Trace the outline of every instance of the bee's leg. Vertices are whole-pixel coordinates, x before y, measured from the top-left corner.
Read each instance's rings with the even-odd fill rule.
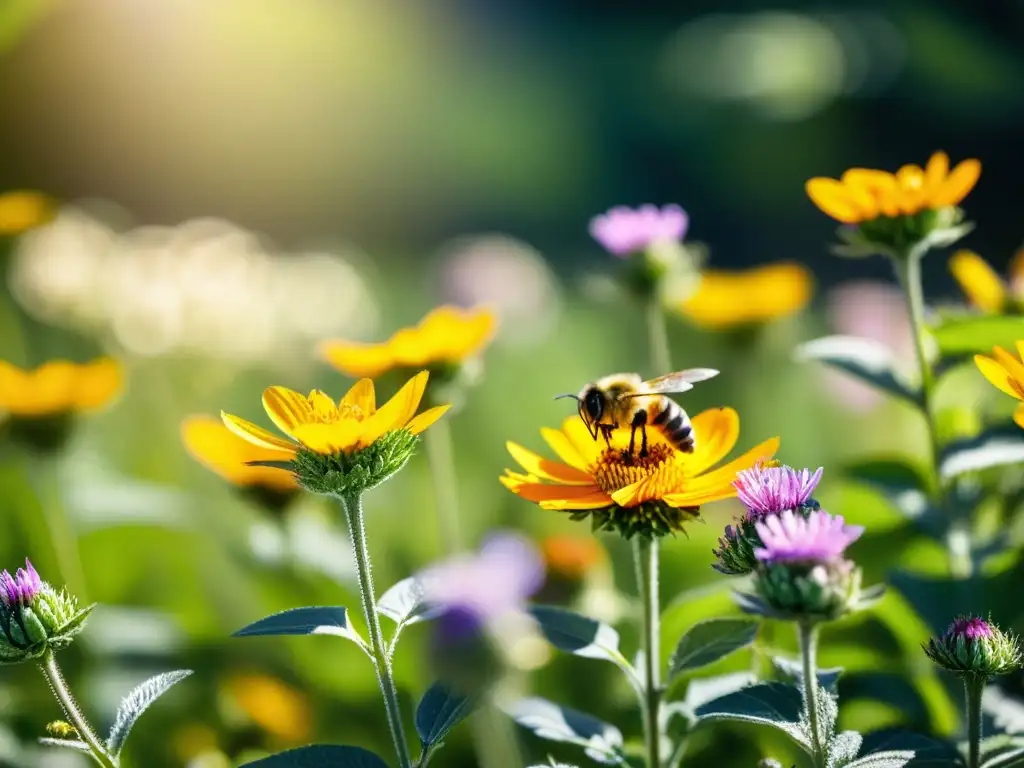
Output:
[[[646,422],[640,425],[642,437],[642,442],[641,449],[639,454],[641,458],[648,456],[648,445],[646,429]]]
[[[607,448],[611,448],[610,436],[613,429],[614,429],[614,425],[602,424],[597,424],[600,431],[605,440]]]
[[[641,409],[636,412],[631,423],[631,432],[629,448],[629,454],[633,456],[635,449],[635,436],[638,428],[642,430],[642,443],[640,456],[643,457],[647,455],[647,439],[645,425],[646,427],[647,414],[645,410]]]

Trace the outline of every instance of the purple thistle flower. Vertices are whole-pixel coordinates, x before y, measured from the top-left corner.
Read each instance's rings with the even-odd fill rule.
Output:
[[[679,205],[667,205],[661,208],[648,204],[634,210],[621,205],[591,219],[589,232],[610,253],[622,257],[644,250],[655,242],[678,241],[683,239],[688,228],[688,215]]]
[[[770,514],[777,514],[789,509],[795,509],[806,503],[820,481],[823,471],[820,467],[812,473],[809,469],[797,470],[787,466],[767,466],[759,464],[752,468],[739,472],[733,484],[737,491],[738,498],[748,509],[748,519],[757,519]]]
[[[447,639],[455,640],[474,634],[493,620],[508,612],[518,610],[542,585],[544,578],[543,558],[531,542],[515,534],[499,533],[487,539],[478,553],[460,555],[427,570],[420,577],[427,601],[442,609],[441,630]]]
[[[42,589],[43,584],[41,579],[29,560],[26,558],[26,568],[18,569],[15,576],[11,575],[9,571],[5,570],[0,574],[0,600],[8,609],[17,606],[25,607],[31,604]]]
[[[992,637],[995,633],[993,627],[985,620],[977,617],[961,616],[954,620],[944,633],[943,641],[955,640],[962,637],[968,640],[975,640]]]
[[[846,547],[861,536],[864,530],[863,526],[846,526],[842,516],[834,516],[822,511],[814,511],[806,519],[787,509],[779,515],[772,515],[756,522],[755,526],[764,546],[754,551],[758,560],[769,563],[786,562],[829,562],[840,558]]]

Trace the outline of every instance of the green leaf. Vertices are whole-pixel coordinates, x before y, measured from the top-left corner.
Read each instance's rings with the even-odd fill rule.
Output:
[[[508,708],[508,713],[518,724],[534,733],[537,737],[550,741],[570,743],[583,747],[587,756],[596,761],[606,764],[620,764],[623,759],[621,752],[623,741],[622,733],[614,726],[603,722],[587,714],[562,706],[541,698],[520,699]]]
[[[435,618],[441,614],[443,610],[431,605],[426,601],[424,588],[422,582],[416,577],[409,577],[398,582],[386,591],[380,598],[377,605],[378,612],[401,626],[406,626]]]
[[[880,342],[862,337],[837,335],[819,338],[803,344],[797,349],[796,356],[799,361],[817,361],[851,374],[859,379],[915,405],[921,408],[921,397],[919,388],[909,382],[897,369],[892,351]]]
[[[760,683],[713,700],[696,708],[695,714],[700,721],[731,720],[766,725],[783,731],[805,750],[810,750],[808,738],[800,721],[803,705],[801,693],[793,686],[780,683]]]
[[[757,680],[755,676],[748,672],[738,672],[714,676],[691,679],[687,686],[684,698],[681,702],[672,702],[665,706],[679,705],[672,713],[682,714],[692,719],[696,718],[695,711],[703,705],[756,684]]]
[[[245,764],[245,766],[258,766],[262,768],[388,768],[387,763],[375,754],[363,748],[351,746],[312,745],[280,753]]]
[[[138,719],[153,703],[173,686],[192,674],[192,670],[177,670],[156,675],[145,681],[129,693],[121,702],[116,713],[115,720],[108,737],[106,746],[108,751],[115,757],[120,754],[129,733]]]
[[[985,758],[982,762],[982,768],[1018,768],[1024,765],[1024,747],[1016,747]]]
[[[611,626],[595,620],[567,610],[551,606],[538,605],[529,607],[530,614],[536,619],[545,638],[558,649],[581,657],[605,660],[618,664],[628,664],[619,650],[619,635]]]
[[[983,713],[992,719],[994,727],[1005,734],[1019,734],[1024,733],[1024,701],[1005,691],[1002,687],[992,684],[985,687],[982,702]]]
[[[261,636],[285,636],[332,635],[345,638],[354,642],[366,652],[366,644],[356,631],[350,626],[346,607],[304,607],[284,611],[264,618],[235,632],[233,636],[238,637]]]
[[[52,747],[65,748],[88,754],[93,753],[91,748],[86,742],[65,739],[44,737],[38,739],[39,744],[43,746]]]
[[[450,731],[470,714],[475,704],[473,698],[454,693],[440,683],[435,683],[426,692],[418,705],[415,715],[415,726],[424,749],[443,740]]]
[[[961,755],[953,744],[923,735],[900,729],[886,729],[865,735],[861,749],[861,756],[846,768],[901,768],[908,765],[914,768],[948,768],[964,765]]]
[[[715,662],[748,645],[755,639],[760,624],[754,620],[735,618],[705,620],[691,627],[681,639],[671,659],[669,681],[685,672],[702,667]]]
[[[941,355],[945,357],[969,355],[976,353],[990,353],[995,345],[1011,349],[1017,340],[1024,338],[1024,318],[1015,316],[975,316],[946,321],[931,331],[938,345]]]
[[[956,441],[944,447],[941,452],[939,465],[940,475],[945,481],[967,472],[981,470],[986,468],[1024,462],[1024,430],[1014,424],[991,427],[975,437]]]
[[[863,739],[860,733],[855,731],[845,731],[835,735],[827,746],[827,757],[826,764],[827,768],[842,768],[850,763],[859,752]]]

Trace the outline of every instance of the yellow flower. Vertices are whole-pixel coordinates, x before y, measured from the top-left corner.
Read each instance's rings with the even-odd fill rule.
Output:
[[[993,349],[993,358],[981,354],[975,356],[976,365],[988,381],[1001,391],[1017,400],[1023,403],[1017,407],[1013,419],[1017,425],[1024,428],[1024,361],[1024,341],[1017,341],[1016,345],[1019,358],[998,346]]]
[[[264,448],[242,439],[225,427],[221,420],[209,416],[198,415],[187,418],[181,425],[182,440],[188,450],[196,460],[232,484],[242,487],[261,487],[285,493],[298,488],[293,475],[271,467],[248,465],[254,461],[289,461],[293,456],[289,452]]]
[[[0,235],[16,235],[45,223],[53,216],[53,202],[46,196],[40,193],[32,191],[14,191],[0,195]]]
[[[720,329],[759,324],[796,313],[809,303],[814,282],[808,269],[798,263],[777,263],[740,271],[708,270],[702,272],[696,291],[678,305],[678,309],[699,327]]]
[[[831,217],[845,224],[857,224],[881,217],[912,216],[924,210],[934,210],[958,205],[972,190],[980,176],[981,164],[977,159],[963,160],[950,172],[948,156],[943,152],[935,152],[924,169],[916,165],[904,165],[894,174],[886,171],[858,168],[848,169],[839,180],[821,177],[811,178],[806,184],[806,192],[818,208]]]
[[[1009,285],[995,272],[987,262],[975,252],[967,250],[959,250],[950,258],[950,268],[954,277],[972,305],[985,313],[998,314],[1010,310],[1024,298],[1024,250],[1018,251],[1011,261],[1009,268]]]
[[[739,432],[739,416],[731,407],[704,411],[691,420],[697,447],[692,454],[679,452],[655,429],[649,428],[649,453],[644,457],[627,455],[629,429],[614,431],[610,448],[595,440],[577,416],[566,418],[561,430],[543,429],[541,435],[561,461],[548,460],[511,441],[506,446],[526,474],[508,470],[500,481],[516,494],[547,509],[584,513],[606,511],[597,518],[604,527],[617,527],[629,536],[632,532],[665,533],[675,530],[703,504],[737,495],[732,484],[738,472],[772,457],[778,448],[779,438],[767,440],[725,465],[712,469],[734,448]]]
[[[319,348],[320,355],[336,369],[349,376],[375,378],[394,369],[413,369],[457,365],[477,354],[487,345],[494,334],[497,319],[491,311],[481,308],[466,310],[451,306],[443,306],[433,310],[415,327],[401,329],[385,342],[368,344],[338,340],[324,341]]]
[[[374,386],[370,379],[360,379],[337,404],[325,393],[314,389],[307,397],[288,388],[276,386],[266,389],[263,394],[263,406],[270,418],[291,440],[282,439],[248,421],[222,412],[222,419],[229,430],[256,446],[280,452],[292,460],[301,447],[321,455],[351,453],[367,447],[389,432],[404,429],[416,436],[432,424],[448,409],[447,405],[437,406],[415,415],[427,384],[428,372],[422,371],[409,380],[394,397],[380,408],[376,408]]]
[[[305,696],[276,678],[258,674],[245,674],[229,678],[224,687],[229,695],[254,723],[270,734],[290,743],[304,742],[310,737],[312,726],[311,709]]]
[[[89,363],[79,364],[64,360],[52,360],[33,370],[24,370],[5,361],[0,361],[0,411],[5,411],[15,417],[36,419],[98,409],[109,403],[121,390],[124,372],[118,362],[109,358],[101,358]]]

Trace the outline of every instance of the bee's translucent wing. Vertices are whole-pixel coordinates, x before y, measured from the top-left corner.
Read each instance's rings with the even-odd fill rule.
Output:
[[[661,394],[681,393],[691,390],[694,384],[703,381],[710,379],[718,375],[719,371],[707,368],[695,368],[667,374],[644,382],[644,386],[648,389],[650,393]]]

